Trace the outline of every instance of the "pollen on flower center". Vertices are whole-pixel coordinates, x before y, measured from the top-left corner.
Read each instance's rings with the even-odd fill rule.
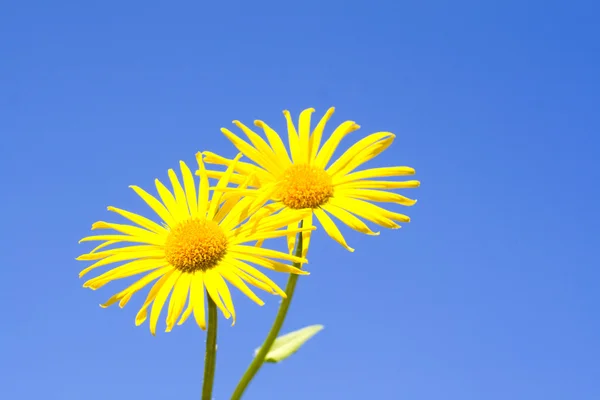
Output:
[[[227,249],[227,238],[217,223],[203,219],[193,218],[181,223],[171,230],[165,242],[165,258],[171,265],[182,272],[191,273],[198,271],[206,271],[216,266],[226,253]]]
[[[304,164],[292,166],[286,170],[280,180],[278,193],[281,200],[286,206],[293,209],[316,208],[326,203],[333,195],[333,189],[331,177],[323,169]]]

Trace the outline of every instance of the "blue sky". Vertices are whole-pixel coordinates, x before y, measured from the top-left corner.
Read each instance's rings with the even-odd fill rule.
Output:
[[[398,231],[384,231],[380,237],[367,237],[344,230],[356,252],[352,255],[317,231],[310,252],[311,277],[302,277],[284,332],[319,322],[327,326],[298,353],[279,365],[266,365],[247,393],[247,399],[540,399],[600,399],[598,228],[600,62],[598,6],[589,1],[551,1],[305,2],[127,2],[25,1],[5,3],[0,14],[0,169],[2,175],[1,290],[3,321],[0,331],[0,386],[7,399],[47,398],[61,400],[199,398],[205,333],[191,323],[152,338],[146,325],[135,328],[134,317],[144,295],[137,296],[125,309],[97,307],[122,286],[116,283],[94,292],[82,288],[77,275],[84,264],[73,259],[90,248],[76,243],[95,221],[113,218],[105,209],[109,204],[150,215],[128,184],[149,188],[181,159],[191,164],[198,149],[234,156],[234,149],[218,130],[235,119],[248,122],[260,118],[283,131],[283,108],[295,113],[312,106],[320,113],[335,105],[334,122],[353,119],[363,127],[342,143],[346,146],[373,131],[388,130],[397,134],[396,143],[371,165],[409,165],[416,168],[422,187],[408,193],[420,201],[406,212],[414,219]],[[239,318],[233,329],[221,318],[215,399],[226,399],[260,343],[277,308],[277,298],[266,296],[263,309],[236,293]]]

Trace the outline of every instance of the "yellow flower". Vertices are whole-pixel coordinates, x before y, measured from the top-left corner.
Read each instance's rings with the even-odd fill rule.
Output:
[[[417,180],[399,181],[379,180],[378,178],[413,175],[416,170],[405,166],[378,168],[355,171],[358,167],[377,156],[392,144],[395,137],[391,132],[376,132],[357,142],[331,164],[330,161],[341,140],[360,127],[354,121],[346,121],[339,125],[325,142],[321,145],[325,125],[335,110],[329,109],[311,133],[311,115],[315,110],[311,108],[301,111],[297,130],[288,111],[284,111],[287,124],[290,153],[288,153],[281,137],[263,121],[258,120],[253,123],[264,130],[268,143],[259,135],[237,120],[232,122],[245,133],[250,143],[243,140],[228,129],[220,129],[237,149],[256,164],[238,162],[230,181],[240,183],[251,177],[253,189],[243,190],[244,195],[258,196],[257,202],[273,200],[260,215],[279,212],[284,215],[297,215],[311,208],[313,212],[303,219],[303,227],[312,226],[313,213],[331,238],[351,251],[339,229],[328,214],[332,215],[351,228],[368,235],[377,235],[359,217],[383,227],[394,229],[399,228],[398,222],[410,222],[409,216],[390,211],[370,202],[394,203],[411,207],[416,201],[384,189],[417,188],[420,184]],[[207,163],[231,166],[233,161],[209,152],[203,152]],[[310,231],[303,232],[303,258],[309,245]],[[288,246],[291,253],[296,236],[291,231],[288,237]],[[216,178],[222,176],[223,172],[209,170],[209,177]],[[289,229],[298,227],[295,221]],[[241,193],[237,188],[233,193]]]
[[[179,326],[193,313],[197,323],[202,329],[206,329],[205,312],[205,289],[227,319],[232,315],[235,324],[235,310],[226,280],[259,305],[264,304],[245,283],[284,297],[285,293],[265,275],[247,263],[252,263],[275,271],[300,274],[304,272],[280,261],[303,262],[307,260],[279,252],[246,244],[253,241],[285,236],[287,232],[283,228],[302,217],[273,215],[252,224],[241,223],[252,210],[248,208],[248,201],[234,195],[225,199],[221,192],[214,192],[210,201],[208,179],[201,155],[197,153],[200,175],[198,190],[192,173],[184,162],[180,162],[183,186],[172,168],[168,173],[173,189],[173,193],[157,179],[155,183],[161,201],[137,186],[130,186],[165,223],[160,225],[142,216],[114,207],[107,207],[138,226],[103,222],[93,224],[92,229],[111,229],[120,233],[86,237],[80,241],[104,241],[89,253],[79,256],[78,260],[97,261],[79,273],[81,277],[96,268],[119,262],[127,262],[83,283],[85,287],[95,290],[112,281],[143,273],[148,273],[125,289],[111,297],[102,307],[107,307],[117,302],[123,308],[135,293],[156,280],[136,317],[136,326],[146,321],[150,307],[150,331],[154,336],[161,311],[171,293],[166,320],[166,332],[171,331],[180,315]],[[218,182],[217,187],[227,187],[240,153]],[[127,247],[105,248],[123,242],[138,243]]]

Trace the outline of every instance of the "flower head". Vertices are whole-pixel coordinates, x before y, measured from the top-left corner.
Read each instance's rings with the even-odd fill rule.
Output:
[[[250,188],[243,191],[246,196],[257,196],[257,203],[263,204],[272,200],[258,215],[268,215],[280,211],[280,215],[293,215],[312,210],[310,214],[303,218],[303,227],[312,226],[314,215],[331,238],[353,252],[330,215],[355,230],[370,235],[379,234],[370,229],[362,219],[387,228],[395,229],[400,227],[399,222],[410,222],[410,217],[386,209],[372,203],[394,203],[410,207],[417,202],[388,189],[415,188],[421,184],[415,180],[401,181],[381,180],[380,178],[414,175],[415,171],[412,167],[400,166],[368,169],[357,171],[360,166],[380,154],[392,144],[395,137],[391,132],[378,132],[365,137],[354,144],[335,161],[331,162],[332,156],[343,138],[360,127],[354,121],[346,121],[338,126],[322,145],[324,128],[334,111],[331,107],[311,132],[311,115],[315,110],[310,108],[301,112],[297,128],[293,122],[290,114],[287,110],[283,112],[287,122],[289,154],[280,136],[263,121],[258,120],[253,123],[263,130],[267,141],[238,120],[232,122],[246,134],[247,142],[226,128],[220,129],[234,146],[254,163],[237,163],[231,178],[232,182],[242,183],[251,177]],[[234,161],[209,152],[204,152],[207,163],[231,166]],[[311,231],[303,232],[303,256],[306,256]],[[291,230],[287,240],[290,252],[295,244],[295,234]],[[217,171],[209,171],[209,176],[217,178],[225,173]],[[297,222],[290,224],[290,229],[297,229]],[[236,193],[237,189],[225,189]]]
[[[113,281],[144,273],[143,277],[110,298],[102,307],[107,307],[118,302],[120,307],[124,307],[135,293],[155,281],[136,317],[136,326],[147,320],[150,308],[150,330],[153,335],[161,312],[170,295],[165,330],[170,331],[178,320],[179,326],[193,313],[197,323],[204,330],[206,326],[205,311],[205,290],[226,317],[235,319],[235,311],[227,282],[236,287],[259,305],[264,304],[248,286],[247,283],[271,293],[285,297],[285,293],[265,275],[248,263],[281,272],[305,274],[307,273],[284,262],[305,262],[307,260],[272,250],[251,245],[247,243],[287,235],[285,227],[303,217],[290,215],[272,215],[250,224],[244,222],[253,211],[254,199],[243,199],[238,195],[224,196],[219,190],[209,197],[208,177],[201,154],[197,154],[201,181],[198,187],[190,170],[184,162],[180,162],[183,186],[173,169],[168,171],[173,190],[169,190],[159,180],[155,181],[160,200],[135,185],[131,187],[163,221],[162,225],[142,216],[114,207],[108,208],[136,225],[96,222],[91,229],[110,229],[119,233],[85,237],[81,242],[96,241],[104,242],[88,253],[81,255],[77,260],[96,261],[80,273],[80,277],[97,268],[120,262],[125,263],[85,282],[83,286],[95,290]],[[240,154],[221,177],[216,188],[227,187]],[[113,246],[124,243],[137,243],[122,247]],[[240,189],[244,189],[248,182],[242,182]],[[310,227],[296,231],[308,231]]]

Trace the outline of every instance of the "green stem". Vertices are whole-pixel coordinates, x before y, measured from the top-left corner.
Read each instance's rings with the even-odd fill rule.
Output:
[[[274,322],[266,338],[259,351],[256,355],[239,382],[230,400],[239,400],[247,388],[249,384],[263,364],[267,354],[271,348],[275,340],[278,336],[284,322],[291,302],[293,297],[298,278],[298,274],[290,274],[285,290],[287,298],[282,299],[279,309]],[[301,257],[302,253],[302,234],[298,232],[297,239],[297,244],[294,256]],[[293,265],[298,268],[302,267],[301,263],[294,263]]]
[[[217,329],[217,308],[215,303],[207,292],[206,296],[208,300],[208,327],[206,343],[204,373],[202,395],[202,400],[211,400],[216,365]]]

